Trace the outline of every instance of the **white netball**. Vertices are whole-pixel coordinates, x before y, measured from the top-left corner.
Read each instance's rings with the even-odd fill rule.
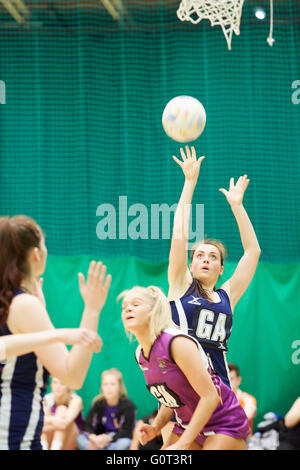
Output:
[[[177,142],[185,143],[196,140],[202,133],[206,124],[206,114],[205,109],[201,102],[195,98],[190,96],[177,96],[168,102],[163,112],[162,119],[162,124],[165,131],[169,137]]]

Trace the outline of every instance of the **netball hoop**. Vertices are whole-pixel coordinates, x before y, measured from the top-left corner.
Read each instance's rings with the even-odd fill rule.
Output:
[[[208,19],[212,26],[221,26],[228,45],[228,49],[231,50],[231,44],[233,31],[236,35],[240,35],[240,24],[244,0],[181,0],[177,13],[178,18],[182,21],[189,21],[195,24],[204,19]],[[272,37],[273,21],[273,2],[270,0],[271,14],[271,23],[270,34],[267,40],[270,46],[272,46],[274,41]]]

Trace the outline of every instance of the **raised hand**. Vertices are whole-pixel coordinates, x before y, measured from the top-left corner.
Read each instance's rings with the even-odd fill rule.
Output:
[[[184,152],[183,148],[180,148],[181,158],[182,156],[182,161],[175,156],[173,156],[174,161],[181,167],[186,179],[192,181],[196,183],[198,178],[201,164],[205,157],[201,156],[197,161],[195,148],[191,145],[191,149],[187,146],[185,146],[186,151]]]
[[[81,273],[78,274],[79,278],[79,286],[80,292],[86,308],[92,311],[96,312],[100,312],[106,300],[108,291],[111,283],[111,276],[109,273],[106,277],[106,266],[104,266],[102,262],[98,262],[92,261],[90,264],[87,277],[87,281],[85,281],[84,275]]]
[[[230,205],[241,205],[243,201],[244,194],[250,181],[247,176],[246,174],[244,175],[239,177],[235,185],[234,182],[234,178],[230,178],[229,190],[223,189],[225,188],[220,188],[219,191],[223,193],[225,196],[227,200]]]

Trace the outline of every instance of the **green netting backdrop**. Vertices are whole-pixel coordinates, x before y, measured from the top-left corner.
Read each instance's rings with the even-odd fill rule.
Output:
[[[133,357],[134,344],[130,345],[120,322],[120,309],[115,300],[120,291],[135,284],[158,284],[167,292],[167,263],[170,239],[150,239],[151,218],[148,222],[148,236],[135,239],[118,237],[119,219],[119,196],[126,196],[128,208],[141,203],[151,214],[151,205],[165,203],[171,206],[178,201],[183,181],[181,171],[171,157],[179,154],[179,146],[164,134],[161,124],[161,114],[166,103],[175,96],[184,94],[196,97],[204,104],[207,114],[207,127],[195,145],[199,155],[206,155],[193,202],[204,205],[204,233],[224,241],[229,253],[226,273],[231,274],[242,252],[237,226],[225,199],[218,189],[227,185],[231,178],[247,172],[251,181],[245,197],[245,206],[253,222],[262,250],[261,262],[251,285],[236,309],[228,359],[240,365],[243,378],[242,387],[258,399],[258,419],[267,411],[285,412],[299,394],[300,370],[295,341],[300,340],[299,321],[300,251],[299,202],[300,105],[293,102],[293,83],[300,78],[300,3],[289,1],[275,1],[274,46],[268,47],[269,19],[259,22],[253,15],[253,2],[245,1],[239,38],[234,35],[230,53],[220,27],[212,28],[206,20],[198,25],[180,22],[176,15],[177,1],[123,1],[124,11],[119,21],[114,20],[101,2],[67,1],[27,2],[33,15],[26,25],[17,25],[4,9],[0,10],[0,79],[6,85],[6,104],[0,106],[0,214],[25,213],[35,218],[46,232],[49,256],[45,277],[46,296],[51,317],[56,326],[75,326],[79,323],[82,307],[77,287],[77,271],[86,269],[90,258],[103,259],[114,277],[108,303],[101,316],[99,330],[104,342],[103,352],[94,358],[81,394],[87,409],[98,390],[101,370],[116,366],[122,370],[130,394],[138,409],[139,417],[150,411],[156,404],[146,390],[142,377]],[[96,232],[100,219],[97,210],[102,204],[110,204],[116,211],[116,238],[101,240]],[[259,2],[268,11],[269,1]],[[137,227],[144,235],[146,227]],[[134,217],[128,215],[128,224]]]

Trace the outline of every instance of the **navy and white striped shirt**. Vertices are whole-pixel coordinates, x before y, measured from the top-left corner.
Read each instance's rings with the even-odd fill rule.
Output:
[[[16,357],[12,357],[0,363],[0,450],[42,450],[40,440],[43,424],[43,414],[42,399],[47,389],[49,374],[40,361],[34,353],[30,353]],[[6,325],[0,333],[1,336],[12,334]],[[17,290],[16,295],[24,293],[23,291]]]

